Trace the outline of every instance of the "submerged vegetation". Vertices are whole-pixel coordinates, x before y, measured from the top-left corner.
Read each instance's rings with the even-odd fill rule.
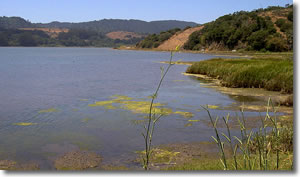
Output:
[[[122,95],[113,95],[111,100],[97,101],[95,103],[87,105],[90,107],[103,107],[106,109],[122,109],[131,111],[132,113],[139,114],[148,114],[149,112],[149,106],[151,105],[151,101],[143,101],[139,100],[137,101],[133,100],[134,98]],[[152,106],[152,112],[156,114],[169,115],[173,114],[177,114],[182,116],[186,118],[190,118],[194,116],[193,113],[189,112],[177,111],[174,112],[171,108],[166,107],[165,108],[166,104],[158,103],[153,103]]]
[[[263,88],[267,90],[274,91],[280,91],[284,93],[293,93],[293,60],[289,59],[275,59],[271,58],[267,59],[223,59],[220,58],[216,59],[212,59],[204,61],[197,62],[188,68],[186,72],[193,74],[201,74],[216,78],[221,80],[223,85],[228,87]]]

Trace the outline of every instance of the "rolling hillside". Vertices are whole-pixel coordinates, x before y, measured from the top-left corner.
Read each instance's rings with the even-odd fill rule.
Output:
[[[198,27],[195,27],[179,31],[168,37],[168,39],[163,41],[156,45],[159,41],[160,35],[156,36],[150,35],[136,45],[139,48],[154,48],[158,50],[173,50],[178,45],[180,45],[182,49],[186,50],[205,51],[215,50],[224,51],[236,50],[257,51],[269,51],[276,52],[289,51],[293,49],[293,6],[291,5],[287,7],[282,7],[274,6],[263,9],[254,10],[250,12],[242,11],[222,16],[214,21],[204,24]]]
[[[107,33],[117,31],[123,31],[147,34],[159,33],[159,32],[168,30],[174,28],[180,28],[182,29],[188,26],[196,26],[197,24],[193,22],[178,21],[174,20],[157,21],[153,21],[149,22],[138,20],[131,20],[109,19],[104,19],[102,20],[95,21],[76,23],[69,23],[53,22],[45,24],[36,24],[37,26],[49,28],[74,28],[81,29],[98,31],[103,33]]]

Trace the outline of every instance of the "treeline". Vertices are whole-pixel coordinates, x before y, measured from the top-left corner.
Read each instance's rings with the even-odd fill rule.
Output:
[[[31,31],[27,31],[16,29],[0,29],[0,46],[84,46],[107,47],[114,47],[126,44],[135,44],[142,39],[138,38],[132,38],[129,40],[120,40],[118,39],[114,40],[107,37],[102,33],[96,31],[79,29],[71,29],[67,32],[58,33],[60,34],[55,38],[51,37],[46,33],[42,31],[37,30]]]
[[[201,50],[205,49],[226,50],[242,50],[269,51],[280,52],[285,51],[289,51],[293,49],[293,5],[285,7],[271,7],[264,9],[260,9],[250,12],[243,11],[223,16],[212,22],[205,24],[204,28],[191,34],[188,41],[184,44],[184,49],[189,50]],[[277,20],[274,25],[272,18]],[[265,13],[269,11],[269,14]]]
[[[107,33],[115,31],[126,31],[138,33],[143,34],[148,34],[159,33],[162,31],[164,31],[175,28],[179,28],[183,29],[187,26],[196,26],[197,24],[193,22],[180,21],[174,20],[153,21],[149,22],[144,21],[140,20],[134,20],[108,19],[104,19],[102,20],[98,20],[86,22],[77,23],[59,22],[53,22],[45,24],[34,24],[40,27],[51,28],[69,28],[67,29],[74,28],[81,29],[98,31],[103,33]]]
[[[156,48],[165,41],[167,40],[177,32],[181,31],[181,29],[179,28],[175,28],[170,30],[161,32],[158,34],[153,34],[149,35],[143,40],[136,44],[136,47],[141,48]],[[190,27],[186,27],[185,29],[189,28]]]
[[[0,15],[0,28],[10,29],[27,28],[31,28],[36,27],[35,24],[34,24],[29,21],[19,17],[9,17],[3,16],[1,17]]]

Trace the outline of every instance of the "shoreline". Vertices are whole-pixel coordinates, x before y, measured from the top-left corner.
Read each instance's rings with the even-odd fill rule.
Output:
[[[203,54],[214,55],[218,57],[219,56],[236,57],[245,58],[249,58],[256,57],[256,55],[261,56],[268,55],[266,56],[275,55],[293,55],[293,51],[285,52],[267,52],[249,51],[242,52],[236,51],[235,52],[231,51],[204,51],[186,50],[180,50],[177,52],[182,53]],[[170,52],[173,50],[163,50],[154,48],[150,49],[143,48],[139,48],[128,46],[120,46],[122,47],[114,48],[112,49],[117,50],[124,50],[143,51],[162,52]]]
[[[276,104],[283,102],[291,96],[293,96],[293,94],[283,94],[279,92],[275,91],[268,91],[262,88],[233,88],[222,86],[222,81],[216,78],[210,77],[206,75],[199,74],[181,73],[186,76],[196,77],[211,82],[211,84],[208,84],[201,87],[203,87],[215,89],[217,91],[221,93],[233,96],[251,97],[259,99],[267,103],[269,99],[269,98]],[[245,105],[244,109],[248,110],[253,111],[263,111],[267,109],[267,105],[257,105],[253,104],[255,105]],[[288,114],[293,114],[293,106],[287,106],[281,105],[279,106],[277,111],[280,112]]]

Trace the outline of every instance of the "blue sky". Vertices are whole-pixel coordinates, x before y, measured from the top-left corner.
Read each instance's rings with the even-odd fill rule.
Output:
[[[220,16],[242,10],[250,11],[254,9],[277,5],[283,6],[286,4],[292,4],[293,0],[150,0],[105,0],[107,1],[101,0],[0,0],[0,16],[20,16],[32,22],[42,22],[44,23],[53,21],[70,22],[77,22],[97,20],[105,18],[110,19],[138,19],[147,21],[160,20],[178,20],[191,21],[199,23],[204,23],[214,20]]]

